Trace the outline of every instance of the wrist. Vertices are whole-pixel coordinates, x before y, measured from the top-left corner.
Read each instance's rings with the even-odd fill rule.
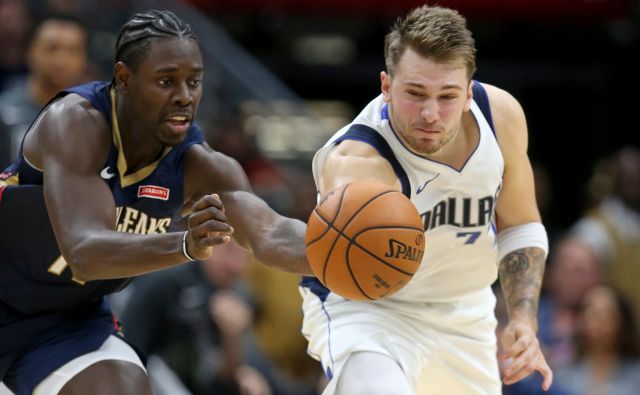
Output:
[[[515,310],[509,314],[509,323],[515,322],[519,322],[528,326],[533,329],[534,332],[537,332],[538,328],[538,324],[537,317],[529,311]]]
[[[195,261],[195,260],[188,252],[187,239],[188,231],[186,231],[183,233],[182,242],[182,250],[184,257],[188,259],[190,261]]]

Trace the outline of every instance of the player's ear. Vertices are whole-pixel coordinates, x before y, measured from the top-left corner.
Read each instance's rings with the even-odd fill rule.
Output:
[[[131,76],[131,71],[127,65],[120,61],[114,65],[113,76],[114,74],[114,82],[116,87],[120,93],[125,94],[128,92],[128,86],[129,80]]]
[[[464,109],[465,112],[470,110],[471,102],[473,98],[473,91],[472,87],[475,82],[471,80],[468,85],[468,88],[466,94],[466,98],[465,102]]]
[[[391,81],[391,76],[385,71],[381,71],[380,73],[381,85],[381,89],[385,102],[389,102],[391,97],[390,95]]]

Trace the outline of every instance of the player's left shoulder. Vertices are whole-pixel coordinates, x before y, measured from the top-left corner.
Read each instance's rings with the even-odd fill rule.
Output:
[[[509,92],[503,89],[493,85],[485,83],[481,83],[485,89],[488,96],[494,123],[501,124],[516,120],[517,118],[524,117],[524,112],[518,100]]]
[[[195,144],[189,147],[185,155],[185,170],[186,184],[191,186],[190,190],[196,190],[200,193],[212,193],[230,189],[239,189],[250,190],[246,176],[239,162],[235,159],[221,152],[214,150],[205,142],[199,144]]]
[[[488,97],[495,129],[498,140],[501,146],[508,145],[520,140],[526,140],[528,132],[524,110],[519,102],[512,94],[505,90],[496,86],[490,84],[482,83],[482,85],[485,89]]]

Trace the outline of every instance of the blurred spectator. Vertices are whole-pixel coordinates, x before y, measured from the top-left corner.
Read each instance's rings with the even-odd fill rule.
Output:
[[[122,315],[126,339],[146,353],[160,357],[188,390],[195,394],[256,395],[304,395],[309,394],[296,383],[287,381],[264,356],[256,344],[253,334],[254,308],[242,279],[249,265],[249,253],[232,240],[231,242],[216,247],[208,260],[184,265],[164,271],[150,274],[136,279]],[[157,382],[151,367],[149,372],[152,382]],[[157,393],[163,393],[161,388],[156,388]]]
[[[543,283],[545,287],[540,301],[539,314],[539,339],[542,344],[547,360],[552,368],[563,366],[574,361],[576,354],[574,339],[577,329],[578,310],[585,294],[594,287],[602,283],[602,273],[601,262],[595,252],[591,247],[575,237],[566,237],[558,242],[550,257],[545,279]]]
[[[640,277],[640,151],[637,147],[627,146],[618,151],[609,159],[598,166],[589,186],[591,194],[596,204],[573,228],[575,234],[593,247],[605,263],[607,280],[629,298],[633,306],[636,317],[640,317],[640,287],[637,282]]]
[[[10,136],[10,152],[0,159],[0,165],[6,165],[16,155],[24,133],[44,105],[58,92],[63,89],[86,81],[89,77],[85,74],[87,63],[86,49],[87,45],[87,32],[83,24],[76,19],[65,15],[55,15],[43,20],[36,28],[28,47],[27,58],[29,73],[25,79],[15,84],[9,89],[0,95],[0,133]]]
[[[25,62],[25,54],[28,40],[32,25],[32,18],[29,10],[24,0],[0,0],[0,36],[3,40],[0,40],[0,91],[6,89],[17,78],[26,74],[27,70]]]
[[[610,287],[600,286],[588,292],[583,301],[580,317],[581,323],[578,339],[580,357],[577,362],[568,367],[556,370],[556,383],[574,395],[640,395],[640,354],[637,329],[631,307],[620,294]]]

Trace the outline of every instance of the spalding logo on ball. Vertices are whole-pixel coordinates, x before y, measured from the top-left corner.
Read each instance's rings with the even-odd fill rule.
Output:
[[[305,240],[308,260],[315,275],[332,292],[351,300],[373,300],[393,294],[406,285],[418,269],[424,255],[425,241],[421,218],[416,208],[406,196],[387,185],[377,181],[365,180],[343,185],[326,194],[311,213],[308,223]]]

